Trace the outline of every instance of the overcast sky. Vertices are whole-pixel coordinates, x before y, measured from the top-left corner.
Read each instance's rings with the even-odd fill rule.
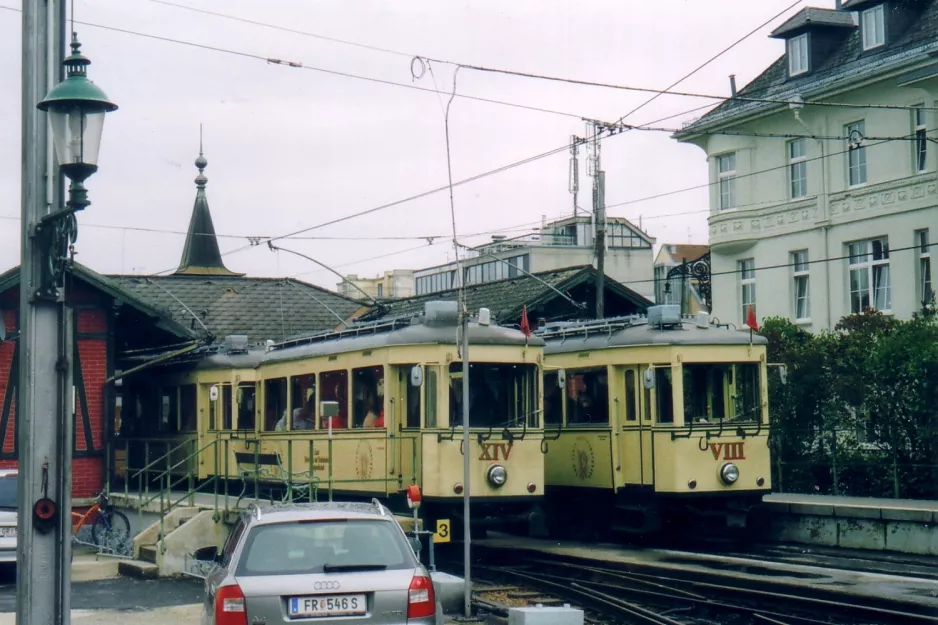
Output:
[[[79,216],[78,261],[104,273],[156,273],[177,267],[194,199],[199,126],[203,122],[208,198],[223,253],[246,246],[249,238],[284,234],[442,187],[447,181],[444,117],[445,95],[320,72],[317,68],[429,89],[452,90],[455,65],[435,61],[419,80],[412,75],[412,56],[597,82],[664,88],[789,5],[794,0],[621,0],[574,2],[554,0],[396,1],[172,0],[178,4],[388,50],[379,51],[199,13],[150,0],[75,0],[75,20],[231,51],[217,51],[84,25],[76,25],[92,78],[120,108],[105,123],[98,173],[86,182],[92,205]],[[457,181],[563,146],[585,130],[582,117],[614,121],[651,96],[646,93],[574,85],[460,69],[456,93],[554,111],[546,112],[456,97],[450,109],[451,172]],[[306,253],[345,272],[371,276],[386,269],[427,267],[453,258],[449,240],[424,241],[405,237],[453,236],[448,196],[445,191],[304,234],[305,239],[284,239],[277,244]],[[455,188],[456,228],[465,243],[479,244],[497,231],[569,214],[573,209],[568,187],[569,153],[563,152]],[[699,148],[677,143],[665,132],[632,131],[602,142],[608,206],[708,182],[705,155]],[[21,13],[0,9],[0,120],[0,194],[0,271],[19,263]],[[784,52],[782,41],[767,38],[767,34],[802,5],[833,8],[833,0],[819,0],[797,6],[679,85],[682,91],[728,95],[730,73],[741,88]],[[641,224],[659,242],[706,242],[707,193],[699,190],[609,208],[609,213]],[[257,276],[293,275],[333,289],[337,279],[306,260],[261,246],[225,255],[228,268]],[[714,100],[664,95],[625,120],[638,125],[706,105]],[[280,66],[234,52],[302,63],[305,69]],[[582,172],[579,205],[590,207],[590,180]],[[659,126],[678,127],[701,112],[661,122]],[[20,0],[0,0],[0,6],[20,8]]]

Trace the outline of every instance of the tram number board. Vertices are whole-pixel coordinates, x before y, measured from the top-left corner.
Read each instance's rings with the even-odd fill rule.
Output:
[[[433,536],[433,543],[449,543],[451,540],[451,525],[449,519],[437,519],[436,531]]]

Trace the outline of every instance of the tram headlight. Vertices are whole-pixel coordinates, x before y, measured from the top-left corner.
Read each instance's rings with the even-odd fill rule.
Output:
[[[489,483],[493,488],[498,488],[504,485],[507,480],[507,471],[503,465],[492,465],[488,470],[486,476]]]
[[[736,482],[739,477],[739,469],[734,463],[725,463],[720,470],[720,476],[723,482],[730,485]]]

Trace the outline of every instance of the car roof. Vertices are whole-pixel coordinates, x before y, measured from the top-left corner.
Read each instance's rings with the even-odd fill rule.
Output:
[[[383,520],[393,520],[393,515],[383,506],[372,503],[344,502],[317,502],[297,504],[266,504],[252,505],[242,513],[246,516],[252,518],[252,524],[263,524],[307,520],[360,519]]]

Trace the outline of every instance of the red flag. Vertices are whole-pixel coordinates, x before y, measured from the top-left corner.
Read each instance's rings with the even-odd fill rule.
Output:
[[[748,311],[746,322],[746,324],[751,330],[758,331],[759,329],[758,324],[755,313],[755,309],[754,305],[750,305]]]
[[[522,311],[520,329],[527,337],[530,337],[532,333],[531,332],[526,309],[526,305],[524,305]]]

